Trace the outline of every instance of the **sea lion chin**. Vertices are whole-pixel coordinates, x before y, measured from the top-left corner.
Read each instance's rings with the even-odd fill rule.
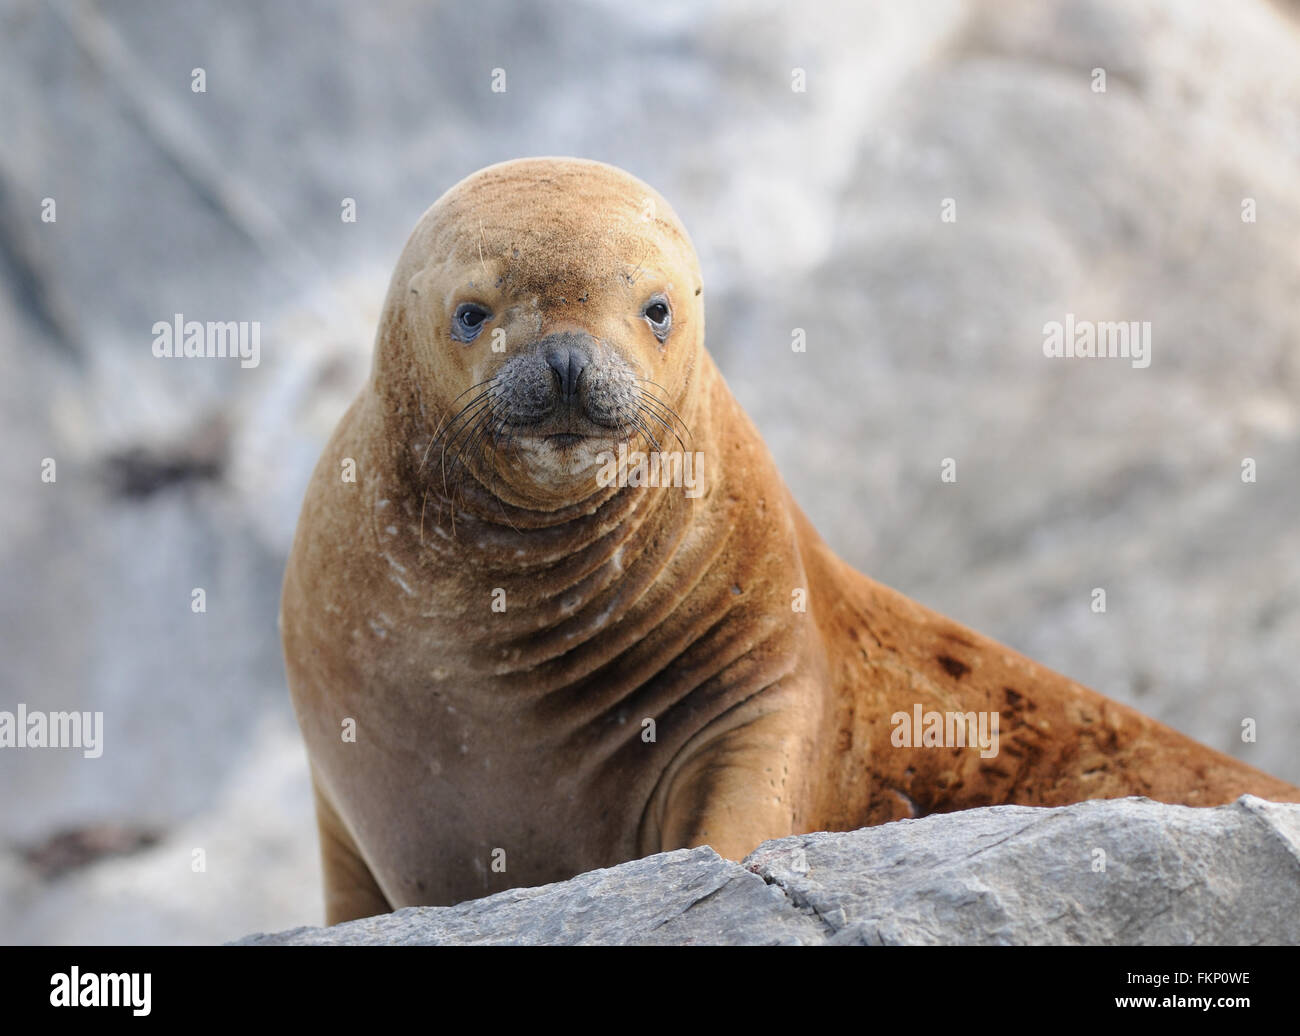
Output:
[[[999,803],[1046,805],[1137,794],[1186,805],[1219,805],[1245,793],[1300,802],[1300,791],[1093,692],[855,572],[832,554],[795,503],[757,432],[704,349],[703,285],[695,252],[680,221],[659,194],[624,171],[586,160],[544,158],[492,165],[454,186],[423,215],[396,265],[377,332],[371,376],[326,446],[307,493],[283,585],[281,624],[289,687],[311,759],[330,923],[413,904],[448,904],[517,886],[538,885],[659,851],[704,844],[738,860],[765,839]]]

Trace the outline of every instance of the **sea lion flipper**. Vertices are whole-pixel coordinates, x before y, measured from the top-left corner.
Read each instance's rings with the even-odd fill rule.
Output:
[[[810,775],[801,761],[817,715],[795,705],[809,697],[794,681],[785,681],[746,701],[708,727],[669,769],[659,801],[663,806],[657,822],[660,843],[649,851],[662,851],[708,845],[723,857],[740,861],[766,840],[801,832],[799,806],[810,794],[805,784]]]
[[[323,874],[326,924],[333,925],[344,921],[391,912],[393,908],[381,890],[342,822],[315,780],[313,781]]]

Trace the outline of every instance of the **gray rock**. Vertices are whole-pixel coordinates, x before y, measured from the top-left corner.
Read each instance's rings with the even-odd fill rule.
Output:
[[[581,875],[569,881],[528,889],[517,889],[450,907],[409,908],[324,929],[305,927],[274,935],[256,935],[242,941],[247,945],[433,944],[438,945],[508,944],[513,945],[655,944],[792,944],[823,941],[826,929],[810,910],[797,909],[779,889],[733,861],[725,860],[708,847],[670,852]]]
[[[1165,805],[1144,798],[1092,801],[1055,809],[1002,806],[908,820],[846,833],[819,833],[765,842],[741,864],[722,859],[708,847],[662,854],[539,888],[514,890],[452,907],[413,908],[326,928],[301,928],[243,939],[240,945],[471,944],[577,945],[581,944],[1160,945],[1300,944],[1300,807],[1245,796],[1230,805],[1209,809]]]

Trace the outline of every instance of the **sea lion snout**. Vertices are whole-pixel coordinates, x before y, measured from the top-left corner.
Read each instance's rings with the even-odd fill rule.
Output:
[[[525,434],[567,436],[613,431],[623,433],[629,424],[628,417],[637,379],[631,365],[606,344],[584,331],[555,332],[535,341],[503,365],[495,378],[498,403],[514,431]]]
[[[568,334],[550,336],[542,346],[542,354],[555,375],[561,403],[571,406],[577,402],[578,386],[583,374],[590,363],[590,354],[583,341],[589,336]]]

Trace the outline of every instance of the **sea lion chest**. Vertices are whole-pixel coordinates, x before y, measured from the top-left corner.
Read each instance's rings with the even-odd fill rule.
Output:
[[[731,527],[702,510],[671,503],[653,524],[633,514],[592,526],[575,543],[545,531],[516,547],[509,534],[472,521],[421,524],[414,500],[394,504],[378,482],[371,500],[362,500],[351,522],[307,548],[318,582],[293,611],[310,646],[295,653],[309,660],[318,704],[299,710],[316,770],[393,903],[461,900],[506,887],[539,884],[636,856],[644,813],[666,768],[692,737],[731,705],[737,688],[752,688],[762,679],[761,658],[781,657],[767,646],[780,631],[755,621],[753,602],[777,591],[760,572],[727,560]]]

